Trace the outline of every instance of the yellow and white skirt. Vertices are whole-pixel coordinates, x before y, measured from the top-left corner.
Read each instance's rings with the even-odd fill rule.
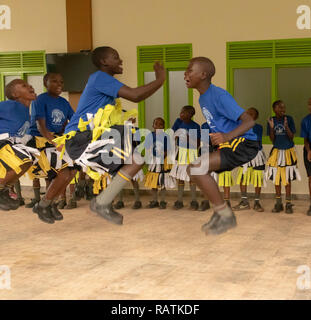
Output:
[[[281,184],[285,186],[290,182],[296,180],[296,179],[300,181],[301,179],[300,173],[297,166],[297,156],[296,151],[294,147],[286,150],[273,147],[270,153],[269,158],[267,162],[267,169],[265,175],[266,180],[272,180],[275,185],[279,185]]]

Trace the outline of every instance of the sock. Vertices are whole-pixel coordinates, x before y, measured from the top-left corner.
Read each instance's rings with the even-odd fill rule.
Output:
[[[166,189],[164,188],[160,190],[160,201],[165,202],[166,194]]]
[[[120,170],[113,179],[112,181],[105,190],[100,193],[96,198],[96,201],[98,205],[102,205],[106,206],[110,205],[115,198],[129,181],[133,178],[128,175]]]
[[[276,199],[276,203],[278,204],[282,204],[282,200],[280,196],[277,196]]]
[[[179,182],[178,185],[178,201],[183,202],[184,187],[184,183],[180,184]]]
[[[247,192],[241,192],[241,199],[243,203],[247,203],[248,201]]]
[[[135,201],[140,201],[139,186],[139,185],[138,181],[132,181],[133,188],[135,199]]]
[[[33,188],[34,192],[35,200],[40,201],[41,198],[40,193],[40,187],[35,187]]]
[[[45,208],[52,204],[53,200],[48,200],[44,198],[46,197],[44,197],[40,200],[39,205],[39,206]]]
[[[226,203],[223,204],[218,206],[213,207],[215,208],[214,209],[219,215],[227,217],[231,217],[232,215],[232,211]]]
[[[22,198],[21,189],[20,181],[18,180],[14,185],[16,191],[17,197],[19,199],[20,199]]]
[[[158,190],[154,188],[152,188],[152,201],[158,201]]]
[[[196,184],[190,184],[191,197],[191,201],[196,201]]]
[[[255,196],[255,200],[254,198],[255,202],[259,202],[260,200],[260,192],[258,195],[256,192]]]

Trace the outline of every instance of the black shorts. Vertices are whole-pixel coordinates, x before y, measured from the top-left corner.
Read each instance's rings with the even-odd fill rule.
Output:
[[[259,150],[259,145],[258,141],[249,140],[244,138],[235,138],[228,142],[219,146],[221,162],[220,168],[217,172],[225,171],[229,171],[246,163],[250,161],[255,158]]]
[[[311,176],[311,163],[309,160],[308,162],[307,156],[307,152],[305,147],[304,146],[303,153],[304,163],[306,170],[308,178],[309,177]]]

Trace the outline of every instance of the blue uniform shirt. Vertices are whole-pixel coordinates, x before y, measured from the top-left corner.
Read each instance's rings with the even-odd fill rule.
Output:
[[[301,123],[301,137],[306,138],[311,144],[311,114],[310,114],[303,118],[303,119]]]
[[[178,146],[185,148],[196,149],[198,148],[197,143],[197,139],[201,139],[201,134],[200,125],[192,120],[188,123],[183,122],[179,117],[175,122],[172,128],[172,129],[175,133],[178,129],[185,129],[189,135],[191,134],[194,136],[190,136],[187,140],[187,146],[185,142],[186,140],[184,139],[179,139],[178,137]],[[190,132],[188,131],[191,130]]]
[[[284,125],[284,116],[283,118],[279,120],[274,117],[273,118],[275,139],[273,143],[273,146],[278,149],[284,149],[284,150],[292,148],[294,146],[294,142],[287,136]],[[289,128],[294,134],[296,131],[294,121],[292,117],[287,115],[286,115],[288,123]],[[270,126],[268,122],[267,125],[267,135],[270,135]]]
[[[91,74],[89,78],[85,88],[80,98],[76,112],[65,129],[65,133],[72,131],[77,131],[78,127],[79,119],[82,118],[85,122],[87,119],[86,113],[95,115],[98,110],[108,104],[114,105],[120,89],[124,84],[119,81],[112,76],[102,71],[98,71],[92,74]]]
[[[152,148],[152,152],[153,156],[158,156],[166,152],[166,153],[171,150],[170,138],[166,133],[162,131],[160,133],[159,130],[156,134],[156,132],[152,132],[147,135],[144,144],[145,148],[148,149]]]
[[[253,126],[253,131],[255,134],[257,138],[256,140],[259,142],[259,148],[261,151],[262,147],[262,143],[263,127],[259,124],[255,124],[254,128]]]
[[[47,93],[44,93],[39,95],[37,99],[32,103],[31,110],[31,125],[29,130],[29,134],[33,136],[42,136],[37,127],[36,121],[39,119],[45,119],[46,123],[47,130],[57,134],[62,133],[65,123],[73,117],[74,112],[70,105],[68,101],[62,97],[55,98]]]
[[[30,125],[30,121],[29,108],[19,102],[11,100],[0,102],[0,134],[4,133],[8,133],[12,137],[23,137],[26,133]]]
[[[212,133],[220,132],[225,133],[231,132],[233,130],[241,124],[239,118],[244,111],[237,103],[231,95],[225,90],[212,84],[211,84],[206,92],[200,96],[199,101],[203,114],[206,119]],[[241,136],[251,140],[256,140],[256,136],[251,128]]]

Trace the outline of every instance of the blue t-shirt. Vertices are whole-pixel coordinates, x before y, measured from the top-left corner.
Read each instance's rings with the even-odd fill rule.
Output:
[[[308,115],[302,119],[301,124],[301,137],[306,138],[311,144],[311,114]]]
[[[206,92],[200,96],[199,101],[203,114],[207,121],[210,127],[210,131],[213,133],[219,132],[226,133],[230,132],[241,124],[239,118],[244,111],[237,103],[231,95],[225,90],[212,84],[211,84]],[[256,136],[251,128],[241,136],[251,140],[256,140]]]
[[[161,154],[166,153],[171,150],[170,138],[166,133],[162,131],[157,131],[159,132],[152,132],[147,135],[144,144],[146,150],[152,148],[152,152],[153,156],[160,156]]]
[[[91,74],[80,98],[76,112],[73,116],[68,124],[65,129],[65,133],[72,131],[77,131],[78,127],[79,119],[82,118],[85,122],[87,119],[87,113],[93,115],[97,112],[99,108],[103,108],[105,105],[110,104],[114,105],[120,89],[124,84],[119,81],[112,76],[102,71],[96,71],[95,73]]]
[[[29,130],[29,134],[33,136],[42,136],[37,127],[36,121],[39,119],[45,119],[46,123],[47,130],[54,133],[59,134],[63,132],[64,126],[68,120],[70,120],[74,113],[74,112],[67,100],[60,96],[56,98],[52,96],[47,93],[44,93],[39,95],[37,99],[32,103],[31,110],[31,125]]]
[[[201,125],[201,141],[205,143],[211,144],[211,141],[209,137],[210,128],[207,122],[206,122]],[[209,130],[207,131],[202,131],[204,130]]]
[[[254,128],[253,126],[253,131],[255,134],[257,138],[256,139],[259,143],[259,148],[261,151],[262,147],[262,143],[263,127],[259,124],[255,124]]]
[[[280,119],[278,119],[275,117],[273,117],[275,139],[273,143],[273,146],[278,149],[282,149],[285,150],[293,147],[294,146],[294,142],[288,137],[285,130],[284,121],[284,117]],[[286,114],[289,129],[294,133],[296,132],[294,121],[292,117],[287,115]],[[267,124],[267,134],[269,137],[270,133],[270,126],[268,122]]]
[[[29,108],[19,102],[11,100],[0,102],[0,134],[4,133],[8,133],[12,137],[23,137],[26,133],[30,125],[30,121]]]
[[[186,139],[180,137],[178,140],[177,145],[180,147],[193,149],[197,149],[198,148],[197,141],[199,139],[201,139],[201,134],[200,125],[192,120],[188,123],[186,123],[179,118],[177,118],[172,128],[173,131],[175,132],[180,129],[184,129],[186,134],[188,134],[188,138]]]

